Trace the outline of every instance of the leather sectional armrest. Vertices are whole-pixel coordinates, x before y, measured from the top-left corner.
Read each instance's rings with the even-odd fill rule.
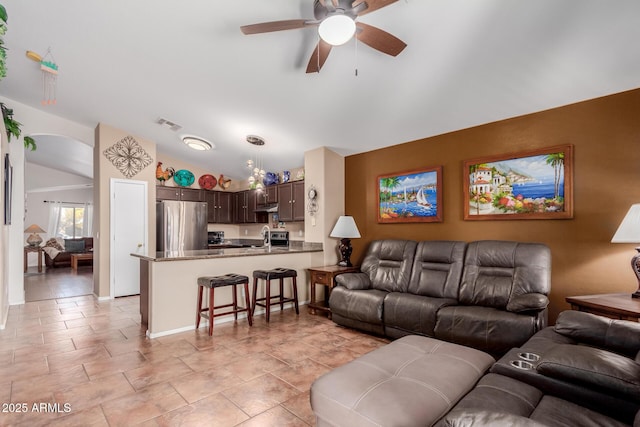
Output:
[[[529,293],[527,294],[512,296],[509,301],[506,307],[507,311],[518,313],[520,312],[535,311],[542,311],[548,306],[549,300],[547,296],[539,293]]]
[[[635,357],[640,350],[640,323],[622,320],[615,320],[584,312],[571,310],[567,310],[559,314],[554,329],[557,333],[573,339],[579,342],[602,348],[626,355],[630,357]]]
[[[348,289],[353,290],[363,290],[371,288],[371,284],[370,279],[368,275],[364,273],[344,273],[336,276],[335,281],[337,285],[342,286]]]
[[[536,369],[538,373],[572,383],[598,389],[603,389],[624,397],[628,400],[640,403],[640,365],[630,358],[598,348],[579,345],[561,344],[544,354]]]

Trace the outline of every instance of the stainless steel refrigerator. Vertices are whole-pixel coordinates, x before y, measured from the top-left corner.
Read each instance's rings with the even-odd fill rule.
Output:
[[[191,250],[208,249],[207,236],[207,203],[203,202],[168,201],[158,201],[156,204],[156,251],[163,252],[178,252]]]

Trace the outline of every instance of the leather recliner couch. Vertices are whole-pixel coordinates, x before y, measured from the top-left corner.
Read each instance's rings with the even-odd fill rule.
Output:
[[[457,241],[378,240],[371,243],[358,273],[346,273],[338,276],[329,300],[333,321],[341,325],[395,338],[411,334],[422,335],[473,347],[499,357],[512,348],[522,345],[533,335],[547,325],[548,294],[550,290],[551,264],[550,249],[543,244],[485,240],[468,243]]]
[[[630,321],[616,320],[578,311],[564,311],[558,317],[555,326],[546,328],[537,333],[521,347],[513,349],[503,356],[465,397],[440,421],[439,426],[500,426],[504,425],[541,426],[607,426],[640,425],[640,324]],[[529,363],[522,365],[522,356],[535,355]],[[517,369],[512,363],[520,363]]]
[[[640,426],[640,323],[611,319],[577,311],[565,311],[559,315],[555,326],[542,329],[520,347],[511,349],[497,362],[487,354],[465,347],[419,336],[408,336],[366,354],[318,378],[311,386],[311,402],[318,426],[371,426],[504,427],[520,426],[575,427],[606,427]]]

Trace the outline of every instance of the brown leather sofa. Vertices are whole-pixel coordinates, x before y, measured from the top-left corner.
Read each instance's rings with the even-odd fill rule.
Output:
[[[560,314],[554,327],[548,327],[537,333],[520,348],[513,349],[491,367],[489,374],[485,375],[471,392],[464,397],[440,423],[445,426],[492,425],[600,426],[640,425],[640,324],[630,321],[616,320],[578,311],[565,311]],[[534,354],[536,359],[523,367],[521,355]],[[522,367],[516,368],[513,364],[514,360]]]
[[[506,241],[479,241],[468,243],[457,241],[378,240],[371,243],[358,273],[346,273],[336,277],[336,287],[331,291],[330,302],[333,321],[341,325],[395,338],[411,334],[416,334],[473,347],[499,357],[514,347],[522,345],[533,335],[547,325],[547,310],[551,271],[551,257],[549,248],[543,244]]]
[[[79,253],[79,252],[71,252],[63,251],[57,254],[55,258],[51,258],[47,252],[44,252],[45,260],[45,265],[49,268],[66,267],[70,267],[71,263],[71,257],[72,253]],[[84,238],[70,239],[65,239],[65,241],[71,241],[75,242],[82,241],[84,242],[84,250],[80,252],[89,252],[93,249],[93,237],[82,237]],[[81,265],[88,264],[92,264],[93,260],[80,260],[79,263]]]
[[[611,319],[576,311],[565,311],[559,316],[555,326],[542,329],[520,347],[511,350],[495,363],[488,363],[477,350],[425,337],[406,336],[319,377],[311,386],[311,404],[319,426],[420,426],[456,427],[509,426],[596,427],[640,426],[640,323]]]

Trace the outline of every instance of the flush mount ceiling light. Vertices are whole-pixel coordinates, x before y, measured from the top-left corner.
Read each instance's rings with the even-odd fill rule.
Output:
[[[318,30],[319,36],[326,42],[333,46],[343,45],[351,39],[355,33],[356,29],[356,25],[354,20],[348,16],[341,14],[335,14],[324,19],[320,24]]]
[[[213,144],[199,137],[193,136],[182,136],[182,140],[186,145],[195,150],[202,151],[210,150],[213,146]]]

